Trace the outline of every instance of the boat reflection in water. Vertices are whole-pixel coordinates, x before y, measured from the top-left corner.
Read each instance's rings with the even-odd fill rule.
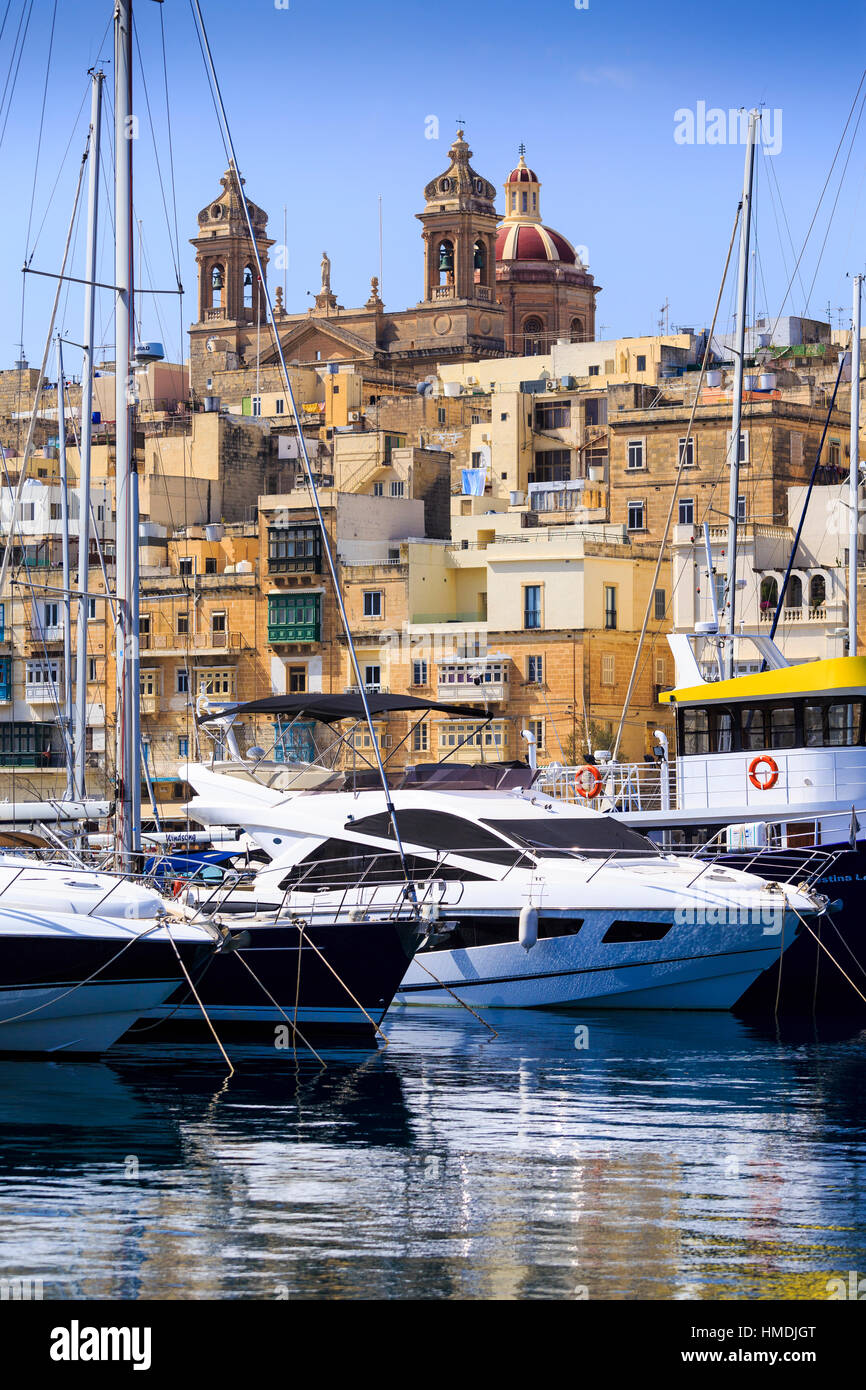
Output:
[[[388,1019],[390,1046],[377,1053],[326,1053],[324,1070],[309,1056],[245,1049],[237,1075],[226,1081],[218,1058],[200,1049],[121,1049],[109,1064],[0,1063],[0,1218],[4,1232],[4,1272],[43,1276],[46,1297],[435,1298],[826,1298],[828,1279],[866,1266],[866,1202],[858,1180],[866,1111],[866,1051],[862,1035],[818,1025],[789,1036],[724,1015],[587,1014],[581,1019],[537,1012],[490,1011],[498,1037],[466,1014],[416,1008]]]

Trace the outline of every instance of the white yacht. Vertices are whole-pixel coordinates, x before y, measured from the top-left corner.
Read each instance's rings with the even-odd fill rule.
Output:
[[[191,973],[206,965],[220,939],[212,926],[187,922],[177,912],[170,916],[165,901],[156,893],[120,877],[9,854],[0,856],[0,1052],[91,1054],[103,1052],[116,1042],[145,1011],[163,1002],[185,980],[175,947]]]
[[[222,896],[208,895],[221,914],[256,912],[315,921],[419,918],[425,937],[397,992],[397,1002],[451,1004],[453,991],[471,1005],[517,1007],[561,1006],[728,1009],[824,907],[798,865],[797,882],[768,881],[708,859],[665,853],[615,818],[538,793],[531,769],[437,765],[411,771],[391,791],[393,817],[380,790],[350,790],[343,772],[266,760],[257,749],[242,759],[231,731],[238,716],[266,711],[332,722],[359,716],[357,698],[286,696],[205,713],[204,722],[219,723],[235,755],[227,760],[185,765],[180,773],[196,790],[188,813],[203,825],[238,828],[270,861]],[[444,709],[413,697],[368,696],[373,712]]]

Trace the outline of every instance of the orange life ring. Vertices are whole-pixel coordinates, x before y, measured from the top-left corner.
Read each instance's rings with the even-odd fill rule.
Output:
[[[771,789],[777,782],[779,774],[778,766],[769,755],[758,755],[751,761],[748,771],[749,780],[755,788],[762,791]],[[769,775],[762,780],[758,778],[757,771],[764,764],[769,770]]]
[[[583,765],[575,775],[575,790],[580,797],[587,800],[595,798],[599,793],[602,787],[602,778],[597,768],[590,765]],[[584,784],[581,780],[584,774],[589,774],[591,779],[588,785]]]

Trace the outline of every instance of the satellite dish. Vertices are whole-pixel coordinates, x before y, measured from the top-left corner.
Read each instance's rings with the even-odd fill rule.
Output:
[[[215,340],[212,336],[206,342],[206,350],[209,352],[213,352],[215,349]]]

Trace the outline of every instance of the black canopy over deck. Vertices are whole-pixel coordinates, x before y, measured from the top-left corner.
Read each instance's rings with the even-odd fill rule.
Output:
[[[360,720],[365,718],[364,704],[359,693],[330,694],[278,695],[230,706],[197,716],[197,722],[201,724],[220,718],[250,714],[262,714],[277,717],[296,718],[304,716],[327,725],[346,720]],[[370,713],[374,716],[406,711],[420,714],[426,711],[469,719],[489,721],[491,716],[487,710],[469,706],[435,702],[420,697],[369,692],[367,698]]]

